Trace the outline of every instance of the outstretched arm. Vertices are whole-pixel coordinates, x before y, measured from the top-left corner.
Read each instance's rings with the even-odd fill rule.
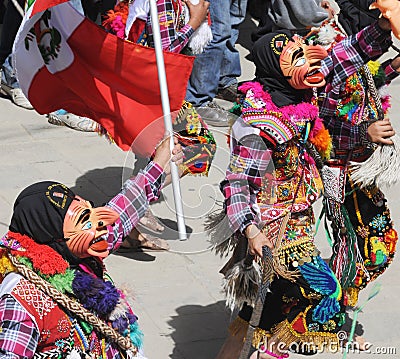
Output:
[[[114,225],[108,228],[107,240],[111,248],[116,249],[115,246],[120,244],[125,236],[128,235],[137,224],[140,218],[145,214],[150,202],[158,199],[161,187],[165,176],[170,172],[169,164],[171,160],[178,164],[182,162],[183,154],[180,146],[175,138],[175,145],[171,155],[169,137],[158,146],[153,160],[147,165],[145,169],[140,171],[137,176],[130,178],[125,182],[121,191],[105,205],[116,211],[120,216]]]

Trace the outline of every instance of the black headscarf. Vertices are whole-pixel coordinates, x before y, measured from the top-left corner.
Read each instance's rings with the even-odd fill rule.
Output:
[[[10,226],[10,230],[28,236],[41,244],[50,244],[55,241],[64,239],[63,228],[64,219],[68,209],[75,196],[75,195],[69,188],[62,184],[48,181],[33,184],[24,189],[17,198],[14,204],[13,214]]]
[[[305,90],[296,90],[288,83],[280,69],[279,58],[284,46],[287,44],[291,37],[291,32],[283,30],[278,32],[272,33],[265,35],[256,41],[252,49],[251,53],[256,69],[256,80],[261,83],[271,96],[274,103],[279,107],[302,102],[304,100]]]
[[[89,266],[97,276],[101,277],[103,269],[101,264],[97,259],[92,257],[81,259],[72,254],[68,247],[64,238],[63,228],[64,220],[68,209],[75,196],[74,192],[66,186],[57,182],[46,181],[33,184],[24,189],[19,195],[15,202],[11,222],[9,227],[10,231],[19,233],[28,236],[38,243],[50,246],[56,251],[74,268],[83,263]]]
[[[337,5],[341,8],[338,17],[339,22],[347,34],[347,35],[351,35],[356,33],[362,30],[362,29],[376,21],[380,15],[380,11],[377,9],[373,10],[369,10],[369,6],[376,0],[336,0]]]

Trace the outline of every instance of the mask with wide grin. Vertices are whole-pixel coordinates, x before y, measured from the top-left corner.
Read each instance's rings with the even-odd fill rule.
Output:
[[[295,35],[291,41],[285,46],[280,56],[280,67],[283,74],[291,86],[296,89],[305,89],[313,87],[320,87],[324,86],[326,82],[324,76],[320,71],[321,65],[321,60],[327,56],[327,52],[321,45],[308,45],[304,43],[303,39]]]
[[[107,207],[94,207],[87,201],[77,195],[69,207],[64,220],[63,230],[67,245],[71,252],[78,257],[83,258],[91,256],[103,258],[109,254],[108,247],[108,243],[102,236],[106,234],[108,225],[113,225],[119,217],[118,213]]]

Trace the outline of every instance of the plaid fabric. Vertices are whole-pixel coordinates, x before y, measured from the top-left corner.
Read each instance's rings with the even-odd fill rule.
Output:
[[[230,160],[225,179],[221,182],[220,187],[225,197],[225,208],[233,231],[240,230],[242,233],[249,224],[257,224],[258,220],[257,214],[258,210],[256,204],[256,196],[260,189],[263,177],[271,160],[271,154],[262,138],[256,135],[249,135],[244,137],[233,149],[231,153]]]
[[[189,41],[190,37],[194,32],[193,28],[187,24],[178,30],[176,25],[179,20],[173,6],[173,2],[169,0],[159,0],[157,3],[157,8],[159,21],[162,46],[164,50],[176,53],[180,53]],[[154,47],[154,42],[151,18],[149,15],[146,22],[146,31],[148,35],[148,44],[150,47]]]
[[[36,353],[40,338],[37,327],[23,307],[10,295],[6,293],[0,300],[0,359],[12,359],[33,358]],[[106,349],[107,358],[112,359],[122,359],[124,358],[115,346],[107,342],[105,351]]]
[[[36,350],[39,338],[39,333],[34,323],[31,318],[22,306],[13,298],[9,295],[4,295],[0,300],[0,357],[3,359],[9,359],[32,358]]]
[[[399,76],[399,74],[391,65],[391,61],[394,59],[389,59],[382,64],[382,66],[384,69],[386,76],[387,83],[389,83]]]
[[[326,118],[334,115],[339,97],[341,85],[345,82],[346,78],[354,73],[370,60],[374,60],[387,51],[392,43],[391,38],[391,32],[383,31],[376,22],[356,34],[346,38],[334,46],[328,57],[322,61],[321,71],[327,80],[327,84],[320,96],[322,100],[320,107],[320,116]]]
[[[140,171],[137,176],[126,181],[121,191],[105,205],[119,213],[120,217],[114,226],[108,228],[107,240],[109,244],[109,248],[114,250],[118,248],[124,237],[128,235],[138,222],[140,218],[144,215],[150,202],[158,199],[160,188],[164,178],[162,169],[157,163],[150,162],[143,171]]]

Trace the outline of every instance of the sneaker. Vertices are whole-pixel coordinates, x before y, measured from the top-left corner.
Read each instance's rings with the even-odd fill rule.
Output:
[[[227,127],[235,120],[237,116],[230,112],[224,109],[213,101],[211,101],[206,105],[202,107],[196,107],[196,111],[207,124],[211,126],[220,127]]]
[[[10,98],[13,103],[20,107],[31,110],[33,109],[33,107],[29,101],[25,96],[20,88],[13,88],[1,82],[1,78],[0,81],[0,94],[9,98]]]
[[[48,122],[55,125],[62,126],[66,126],[70,128],[78,131],[87,132],[97,132],[100,126],[94,121],[88,118],[79,116],[71,113],[69,113],[64,110],[58,110],[47,115],[48,117]]]
[[[235,85],[231,85],[225,88],[219,88],[218,91],[217,95],[215,96],[218,100],[219,99],[225,100],[231,102],[236,102],[237,100],[237,84],[233,84]]]

